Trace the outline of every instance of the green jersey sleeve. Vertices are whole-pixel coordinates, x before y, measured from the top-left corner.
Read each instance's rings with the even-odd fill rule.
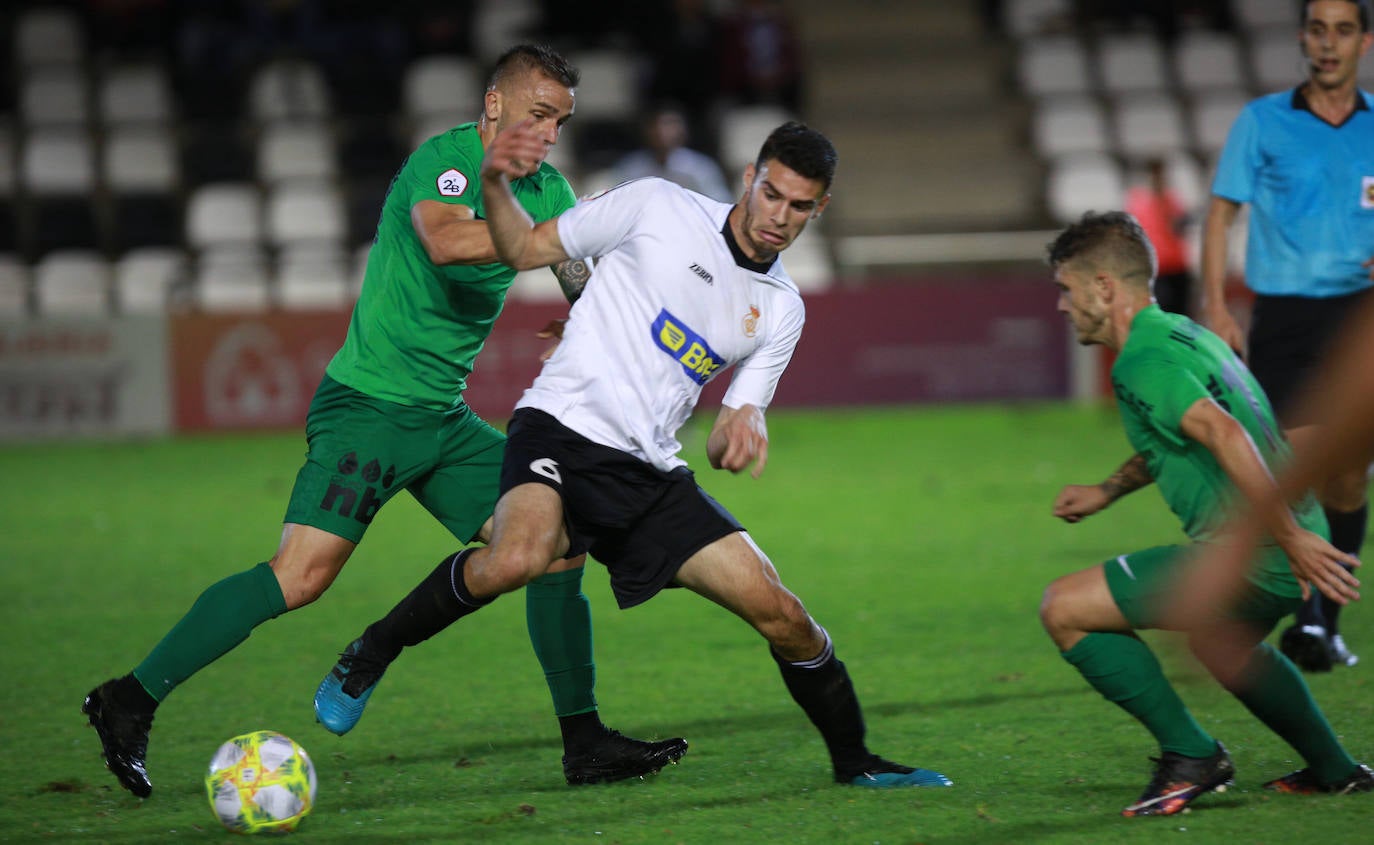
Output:
[[[1174,446],[1183,446],[1187,440],[1181,428],[1182,418],[1191,406],[1200,399],[1209,398],[1209,392],[1190,369],[1164,355],[1135,355],[1119,361],[1113,369],[1113,380],[1118,394],[1158,436]]]
[[[406,208],[411,208],[420,201],[427,200],[464,205],[479,211],[479,197],[480,145],[476,147],[479,157],[474,159],[472,148],[454,143],[444,143],[443,136],[437,136],[419,147],[412,155],[408,166],[403,169],[393,190],[400,191]]]

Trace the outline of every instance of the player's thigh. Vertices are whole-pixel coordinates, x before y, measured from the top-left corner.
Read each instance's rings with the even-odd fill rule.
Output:
[[[800,624],[806,620],[806,613],[799,599],[783,585],[774,565],[746,532],[736,531],[712,542],[691,556],[678,570],[675,577],[676,583],[713,601],[759,628],[772,624]]]
[[[1062,637],[1072,632],[1127,631],[1132,627],[1121,611],[1109,587],[1104,566],[1098,565],[1059,577],[1047,587],[1042,598],[1040,613],[1043,626],[1059,642]],[[1062,647],[1067,648],[1068,644],[1061,642]]]
[[[356,543],[334,534],[309,525],[285,523],[279,548],[269,563],[276,576],[288,609],[294,609],[315,600],[331,585],[356,547]]]
[[[326,378],[315,395],[307,419],[307,454],[293,487],[283,522],[310,526],[357,544],[375,516],[395,494],[433,469],[439,455],[432,445],[442,414],[374,399]]]
[[[1104,563],[1101,568],[1112,599],[1122,615],[1133,629],[1168,628],[1164,620],[1171,599],[1197,549],[1192,545],[1166,545],[1121,555]],[[1234,614],[1234,606],[1216,608],[1218,620]]]
[[[483,528],[493,514],[498,497],[506,437],[464,406],[461,412],[449,415],[439,432],[439,461],[433,470],[409,487],[416,500],[461,542],[468,543],[483,536]]]

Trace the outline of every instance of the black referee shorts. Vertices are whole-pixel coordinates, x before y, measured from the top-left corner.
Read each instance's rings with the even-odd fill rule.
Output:
[[[1313,423],[1306,416],[1303,399],[1305,390],[1346,320],[1370,294],[1370,289],[1347,295],[1327,298],[1259,295],[1255,301],[1248,341],[1248,366],[1265,391],[1282,426],[1292,428]]]
[[[563,500],[565,522],[571,545],[567,556],[588,552],[609,570],[612,589],[621,609],[639,605],[670,584],[682,564],[707,545],[742,528],[737,519],[696,484],[694,475],[686,466],[665,472],[627,453],[594,442],[569,429],[543,411],[523,407],[516,410],[510,423],[500,482],[501,495],[522,483],[541,483],[557,491]]]

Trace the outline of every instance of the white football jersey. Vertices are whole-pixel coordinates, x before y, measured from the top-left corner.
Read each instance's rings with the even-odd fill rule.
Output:
[[[597,258],[592,277],[571,311],[562,342],[517,406],[541,409],[587,439],[627,452],[665,471],[684,464],[676,434],[694,409],[704,385],[729,366],[737,368],[723,402],[734,409],[749,404],[766,409],[799,339],[804,321],[804,305],[797,288],[777,260],[767,267],[748,260],[724,231],[731,207],[661,179],[647,178],[622,184],[563,213],[556,223],[566,253]]]

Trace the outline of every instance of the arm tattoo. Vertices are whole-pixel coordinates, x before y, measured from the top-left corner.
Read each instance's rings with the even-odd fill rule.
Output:
[[[1100,485],[1110,501],[1114,501],[1125,495],[1151,483],[1153,479],[1148,470],[1145,457],[1140,454],[1136,454],[1126,462],[1106,480]]]
[[[591,262],[585,259],[569,259],[553,267],[553,271],[559,283],[564,295],[570,304],[575,302],[580,296],[591,274]]]

